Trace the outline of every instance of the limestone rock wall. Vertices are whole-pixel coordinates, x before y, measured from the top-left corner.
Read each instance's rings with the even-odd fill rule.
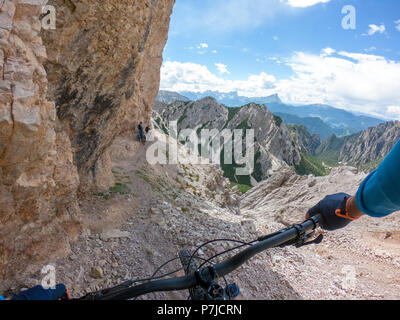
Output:
[[[123,0],[93,1],[86,0],[76,1],[53,0],[47,3],[57,8],[57,19],[56,30],[43,30],[43,39],[46,46],[49,58],[45,65],[48,74],[49,84],[48,98],[56,102],[58,118],[68,129],[68,133],[74,149],[74,156],[81,180],[81,191],[85,192],[93,188],[108,189],[113,183],[108,157],[108,150],[114,138],[122,132],[132,132],[136,127],[139,120],[148,122],[151,116],[152,106],[158,92],[162,54],[167,38],[170,17],[174,0],[143,0],[139,1]]]
[[[5,0],[0,2],[0,221],[0,279],[8,279],[27,270],[37,262],[44,261],[47,257],[65,254],[69,247],[69,239],[74,238],[79,230],[79,210],[75,194],[79,184],[79,178],[73,162],[70,142],[57,121],[55,104],[46,98],[48,82],[43,64],[46,58],[46,51],[40,36],[41,24],[39,18],[41,7],[40,1],[26,0],[13,1]]]
[[[84,194],[99,189],[106,189],[113,184],[108,149],[114,138],[124,132],[130,132],[139,120],[147,122],[151,114],[151,108],[158,91],[160,66],[174,0],[112,0],[106,1],[50,0],[47,4],[56,7],[56,30],[45,30],[41,28],[43,0],[0,0],[0,290],[9,286],[9,282],[22,273],[37,271],[39,266],[56,257],[64,255],[69,249],[70,241],[76,238],[81,229],[81,214],[77,199],[78,189]]]

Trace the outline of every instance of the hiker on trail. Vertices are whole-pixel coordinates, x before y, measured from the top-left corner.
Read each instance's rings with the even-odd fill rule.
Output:
[[[344,193],[333,194],[326,197],[307,212],[306,218],[319,213],[324,218],[320,225],[327,230],[335,230],[344,227],[352,221],[361,218],[364,214],[376,218],[384,217],[392,213],[400,210],[400,139],[389,154],[375,171],[369,174],[362,183],[354,197]]]
[[[143,141],[144,137],[145,139],[142,122],[140,122],[138,126],[138,139],[139,141]]]
[[[149,141],[150,141],[151,137],[151,132],[152,134],[151,130],[151,126],[150,124],[145,128],[146,136],[146,140]]]

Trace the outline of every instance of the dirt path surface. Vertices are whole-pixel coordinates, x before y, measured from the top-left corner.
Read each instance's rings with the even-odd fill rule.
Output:
[[[237,211],[241,195],[229,188],[229,182],[223,177],[219,168],[214,166],[168,165],[158,165],[150,166],[145,160],[147,147],[125,139],[117,139],[112,149],[113,169],[117,183],[127,188],[126,194],[113,193],[95,196],[82,203],[88,218],[85,222],[88,228],[86,234],[81,236],[72,249],[72,253],[69,257],[55,262],[57,273],[57,281],[66,283],[71,288],[74,298],[95,290],[119,284],[129,279],[147,278],[162,264],[178,255],[179,250],[186,248],[193,250],[205,241],[221,238],[249,241],[258,236],[255,226],[239,215]],[[227,278],[228,283],[235,282],[241,287],[241,299],[297,299],[301,298],[277,272],[265,267],[264,260],[270,258],[268,253],[259,256]],[[237,244],[219,242],[202,248],[198,255],[203,259]],[[149,294],[139,299],[188,299],[187,290],[178,292]],[[162,273],[173,271],[181,268],[179,260],[175,260],[163,269]],[[181,271],[171,276],[182,275]],[[162,139],[162,135],[157,136]]]

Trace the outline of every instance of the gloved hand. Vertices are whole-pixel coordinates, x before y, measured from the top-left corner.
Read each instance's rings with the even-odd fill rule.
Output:
[[[71,299],[70,293],[66,288],[64,284],[58,284],[55,289],[45,289],[41,286],[36,286],[27,290],[22,291],[18,294],[13,296],[11,300],[58,300],[63,299],[67,300]]]
[[[315,206],[308,210],[307,217],[313,216],[317,214],[322,214],[322,221],[320,221],[320,224],[323,229],[330,231],[336,230],[344,227],[348,225],[351,221],[351,219],[345,218],[346,212],[346,207],[347,201],[351,196],[345,193],[337,193],[339,194],[328,195]]]

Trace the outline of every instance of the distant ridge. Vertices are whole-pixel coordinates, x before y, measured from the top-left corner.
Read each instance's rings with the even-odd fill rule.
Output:
[[[218,102],[223,104],[229,107],[233,107],[242,106],[249,103],[263,104],[270,103],[282,103],[282,102],[277,94],[265,97],[247,97],[241,96],[236,92],[227,92],[227,93],[216,91],[207,91],[200,93],[185,91],[180,93],[187,97],[191,100],[196,101],[208,96],[215,98]]]
[[[213,97],[217,102],[229,107],[233,107],[242,106],[250,103],[263,104],[273,113],[282,118],[286,124],[304,125],[311,134],[319,134],[322,140],[333,134],[339,137],[354,134],[385,122],[384,120],[365,115],[354,113],[327,105],[319,104],[313,104],[296,106],[283,103],[277,94],[272,95],[265,97],[254,97],[252,98],[241,96],[236,92],[231,92],[225,93],[217,91],[206,91],[201,93],[186,91],[178,93],[169,91],[161,90],[157,99],[158,101],[170,104],[176,101],[197,101],[207,97]]]
[[[282,113],[294,115],[301,118],[313,117],[314,118],[320,118],[325,123],[331,127],[336,135],[341,136],[349,135],[368,129],[369,127],[373,127],[385,122],[385,120],[363,115],[357,115],[345,110],[322,104],[314,104],[298,106],[294,106],[289,104],[279,103],[273,103],[275,102],[266,104],[269,110],[274,113]],[[314,131],[308,128],[310,132]],[[307,127],[307,123],[303,123]],[[298,122],[293,124],[299,124]]]
[[[334,134],[341,136],[344,130],[336,130],[331,127],[319,118],[317,117],[301,117],[291,114],[286,113],[274,112],[274,114],[280,117],[286,124],[295,125],[304,125],[308,132],[312,134],[318,134],[321,140],[325,139]]]
[[[176,92],[161,90],[160,90],[156,98],[156,100],[161,102],[169,104],[174,102],[177,101],[182,101],[186,102],[190,100],[190,99]]]

